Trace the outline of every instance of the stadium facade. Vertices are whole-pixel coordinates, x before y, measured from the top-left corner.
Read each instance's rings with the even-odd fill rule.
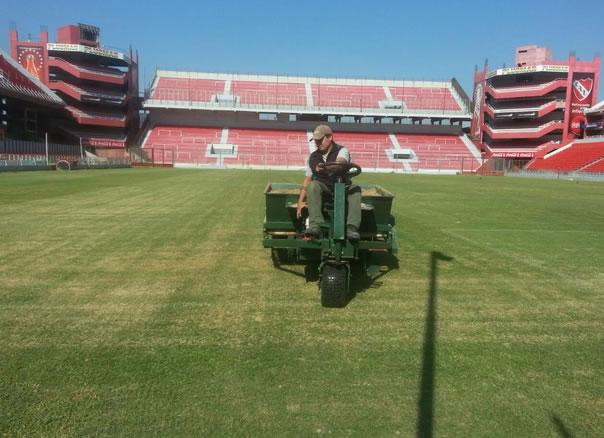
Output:
[[[534,46],[524,46],[516,49],[516,66],[489,71],[486,62],[482,71],[475,69],[473,94],[474,106],[470,135],[488,158],[514,159],[521,168],[532,160],[539,160],[548,154],[584,137],[587,125],[586,111],[596,103],[601,58],[597,57],[590,61],[579,61],[573,53],[564,61],[553,61],[550,49]]]
[[[28,73],[53,91],[64,102],[65,116],[60,122],[59,126],[64,136],[72,141],[76,141],[100,155],[123,155],[125,148],[134,141],[139,127],[138,116],[139,112],[138,91],[138,55],[133,55],[131,48],[127,55],[124,51],[102,48],[100,42],[100,31],[98,27],[82,24],[63,26],[57,30],[57,42],[49,42],[48,31],[41,31],[39,41],[20,40],[16,29],[11,30],[10,37],[11,55]]]
[[[54,114],[64,106],[64,102],[59,98],[44,84],[35,77],[31,76],[23,67],[4,51],[0,50],[0,139],[7,137],[34,140],[44,135],[51,127]]]

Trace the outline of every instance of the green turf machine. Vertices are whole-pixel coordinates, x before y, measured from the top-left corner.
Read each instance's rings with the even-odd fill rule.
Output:
[[[323,213],[328,223],[320,239],[312,238],[305,234],[305,221],[308,215],[307,208],[303,209],[301,218],[297,218],[296,209],[301,185],[286,183],[269,183],[265,190],[266,212],[263,228],[263,246],[270,249],[274,266],[297,274],[286,265],[305,265],[304,275],[308,281],[318,280],[322,305],[326,307],[344,307],[355,292],[363,289],[383,273],[397,266],[396,254],[398,245],[391,208],[394,197],[391,193],[376,185],[361,185],[362,193],[360,239],[354,241],[346,238],[346,219],[347,215],[346,188],[342,180],[344,176],[352,177],[360,174],[361,168],[355,163],[327,163],[327,171],[338,176],[334,189],[333,199],[323,199]]]

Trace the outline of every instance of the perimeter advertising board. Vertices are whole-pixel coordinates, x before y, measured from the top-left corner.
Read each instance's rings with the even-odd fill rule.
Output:
[[[485,81],[483,80],[475,83],[473,98],[474,105],[471,126],[471,130],[470,130],[472,139],[482,144],[482,132],[481,128],[483,116],[483,105],[485,96],[484,89],[484,85]]]

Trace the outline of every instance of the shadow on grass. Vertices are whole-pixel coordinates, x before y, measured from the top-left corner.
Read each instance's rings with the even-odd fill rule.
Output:
[[[386,252],[382,253],[371,253],[365,261],[365,265],[359,264],[353,265],[351,283],[351,293],[353,296],[359,293],[365,292],[369,289],[379,289],[382,285],[381,278],[391,272],[399,268],[399,263],[397,257],[393,254]]]
[[[371,258],[359,263],[356,262],[351,264],[351,273],[350,288],[346,303],[341,307],[346,307],[358,294],[364,292],[369,289],[375,289],[381,287],[382,283],[380,279],[390,272],[399,268],[399,263],[397,258],[394,254],[388,253],[377,253],[370,255]],[[279,270],[295,276],[303,278],[308,282],[318,282],[320,278],[319,268],[320,262],[315,262],[297,263],[295,258],[289,258],[286,252],[271,251],[271,256],[274,267]],[[304,264],[304,271],[301,272],[293,266]]]
[[[433,437],[434,404],[435,372],[436,341],[437,339],[437,290],[438,262],[443,261],[448,262],[454,259],[434,250],[430,256],[430,276],[426,315],[422,358],[421,379],[420,390],[418,398],[417,427],[417,437]]]
[[[563,438],[573,438],[574,436],[572,433],[564,423],[557,415],[551,413],[550,418],[552,422],[555,426],[560,437]]]

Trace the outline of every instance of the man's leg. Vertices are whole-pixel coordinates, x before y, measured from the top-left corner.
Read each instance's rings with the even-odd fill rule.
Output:
[[[361,222],[361,200],[362,196],[360,187],[356,185],[350,185],[347,189],[348,210],[347,221],[347,225],[351,225],[359,229]]]
[[[322,193],[325,191],[329,192],[329,189],[323,184],[315,180],[310,183],[307,188],[307,204],[309,216],[309,229],[318,228],[325,223],[325,220],[322,211]]]
[[[359,240],[360,238],[359,230],[361,222],[361,200],[362,196],[360,186],[352,185],[347,188],[348,211],[347,220],[347,227],[346,234],[348,239],[353,240]]]

